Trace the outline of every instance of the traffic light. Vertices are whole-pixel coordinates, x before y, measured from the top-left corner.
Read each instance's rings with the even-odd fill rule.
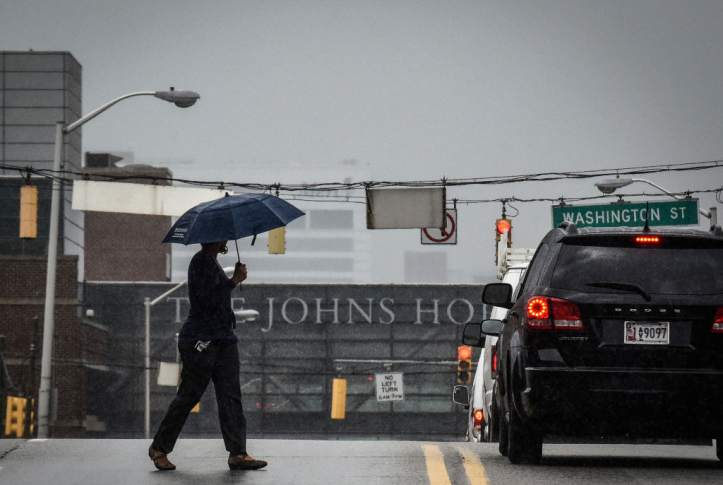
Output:
[[[269,231],[268,254],[285,254],[285,226],[277,228]]]
[[[33,239],[37,237],[37,214],[38,192],[37,187],[29,185],[25,185],[20,188],[20,220],[19,237]]]
[[[496,242],[499,242],[502,234],[507,234],[507,247],[512,247],[512,241],[511,237],[512,225],[511,220],[506,218],[501,218],[496,220]]]
[[[457,381],[458,383],[465,384],[471,382],[471,365],[472,351],[471,347],[467,346],[458,346],[458,358]]]
[[[332,398],[331,419],[345,419],[347,379],[333,379]]]
[[[5,436],[14,435],[19,438],[22,438],[24,433],[26,416],[26,406],[29,401],[25,398],[8,396],[7,401],[5,431]],[[30,435],[32,436],[34,432],[34,427],[32,423],[34,419],[34,413],[32,409],[30,409]],[[30,406],[34,406],[34,400],[30,400]]]

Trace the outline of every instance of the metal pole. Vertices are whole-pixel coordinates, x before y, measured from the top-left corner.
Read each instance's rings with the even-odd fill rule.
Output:
[[[639,179],[633,178],[632,181],[637,182],[643,182],[648,184],[660,190],[666,194],[678,200],[683,200],[682,198],[675,195],[658,185],[646,179]],[[716,224],[713,221],[713,217],[712,212],[705,211],[704,209],[699,208],[699,213],[711,221],[711,225]]]
[[[26,399],[25,414],[25,421],[23,431],[23,437],[26,438],[32,437],[31,426],[32,428],[32,421],[31,417],[33,406],[33,397],[35,385],[35,375],[37,346],[37,340],[39,317],[35,316],[33,319],[33,334],[30,348],[31,354],[30,362],[29,383],[26,389],[25,395]]]
[[[145,366],[145,427],[145,438],[150,439],[150,317],[151,303],[150,298],[145,298]]]
[[[6,396],[5,373],[5,367],[4,358],[3,354],[5,349],[5,335],[0,335],[0,423],[5,423],[6,401],[7,396]]]
[[[175,104],[180,107],[190,106],[200,96],[191,92],[194,96],[190,105],[187,98],[168,97],[166,92],[137,92],[124,95],[105,104],[70,124],[66,126],[65,121],[57,121],[56,128],[54,162],[53,169],[55,178],[53,182],[51,206],[46,287],[41,370],[41,378],[38,403],[38,438],[47,438],[49,425],[49,409],[51,385],[52,349],[54,331],[54,317],[55,287],[57,260],[57,247],[61,185],[58,179],[61,164],[64,134],[70,133],[120,101],[134,96],[151,95]],[[149,412],[147,408],[147,424],[149,421]],[[165,96],[156,96],[163,93]],[[189,91],[182,94],[188,95]]]
[[[49,431],[49,409],[51,385],[52,352],[54,329],[54,314],[58,235],[60,208],[61,185],[58,178],[61,167],[61,163],[65,122],[60,120],[56,125],[56,130],[53,171],[54,177],[52,188],[47,270],[43,329],[43,340],[41,366],[41,372],[38,408],[38,438],[47,438]]]
[[[130,97],[145,95],[154,95],[156,92],[136,92],[124,95],[105,104],[67,126],[66,133],[71,132],[85,123],[91,120],[112,106],[121,101]]]
[[[145,387],[144,406],[144,434],[146,439],[150,439],[150,380],[151,374],[150,365],[150,320],[151,308],[166,297],[180,288],[188,282],[184,281],[175,286],[171,289],[151,301],[151,298],[145,298],[144,304],[145,308],[145,340],[144,361],[145,365],[144,374]]]

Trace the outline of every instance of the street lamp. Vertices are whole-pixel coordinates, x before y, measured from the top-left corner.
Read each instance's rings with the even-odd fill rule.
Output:
[[[50,392],[52,360],[52,349],[54,330],[54,316],[57,257],[57,247],[60,201],[60,183],[57,177],[61,169],[61,163],[63,148],[63,136],[78,128],[115,104],[127,98],[135,96],[150,95],[173,103],[180,107],[191,107],[200,97],[197,93],[190,91],[176,91],[172,87],[169,91],[147,92],[138,92],[127,94],[109,102],[67,126],[64,121],[57,121],[56,127],[53,172],[55,176],[52,187],[47,270],[44,315],[44,322],[40,386],[38,404],[38,438],[48,438]]]
[[[646,183],[656,188],[677,200],[682,200],[682,198],[673,194],[667,190],[652,182],[646,179],[628,178],[618,178],[612,179],[606,179],[594,185],[604,194],[612,194],[618,189],[629,185],[635,182],[641,182]],[[711,207],[709,212],[699,208],[699,213],[710,220],[711,225],[717,225],[717,208]]]

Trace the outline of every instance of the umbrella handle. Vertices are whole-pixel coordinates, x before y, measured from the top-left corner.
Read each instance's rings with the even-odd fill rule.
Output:
[[[236,239],[235,242],[237,253],[238,261],[240,264],[240,256],[238,248],[238,243]]]

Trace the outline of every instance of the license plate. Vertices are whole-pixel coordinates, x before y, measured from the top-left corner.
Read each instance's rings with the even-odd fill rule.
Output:
[[[624,327],[624,344],[657,345],[669,345],[669,322],[642,322],[626,321]]]

